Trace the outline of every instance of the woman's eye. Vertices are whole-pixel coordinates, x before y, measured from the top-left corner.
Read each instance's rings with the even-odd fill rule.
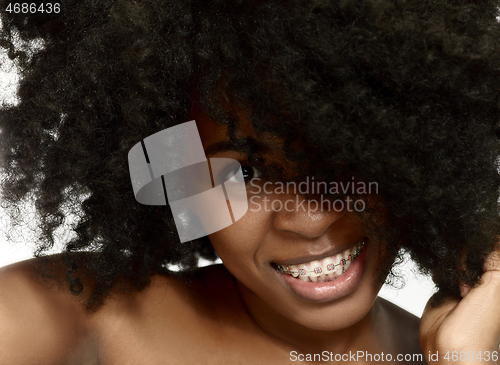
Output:
[[[254,166],[242,166],[242,171],[245,181],[249,181],[254,178],[259,178],[261,174],[259,169]]]
[[[240,177],[235,173],[238,171],[231,171],[225,174],[226,178],[222,181],[226,181],[230,183],[239,183],[243,182],[246,183],[250,181],[251,179],[255,178],[259,178],[261,174],[260,170],[256,167],[247,165],[242,165],[241,168],[242,169],[243,181],[241,181]]]

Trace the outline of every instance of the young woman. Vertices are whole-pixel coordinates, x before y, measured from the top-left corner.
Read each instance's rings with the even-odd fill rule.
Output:
[[[500,274],[497,242],[500,231],[498,158],[499,154],[500,38],[497,1],[285,1],[277,2],[225,0],[187,1],[67,1],[60,3],[59,12],[47,11],[47,2],[31,7],[2,2],[1,45],[17,64],[22,76],[16,105],[4,105],[0,117],[4,199],[15,224],[23,222],[22,201],[33,199],[40,217],[37,259],[3,268],[0,277],[0,364],[278,364],[296,362],[496,364],[500,337]],[[138,203],[128,153],[149,136],[194,119],[206,157],[238,160],[242,174],[222,174],[233,183],[246,183],[247,212],[225,228],[185,242],[179,235],[172,203],[158,206]],[[420,320],[376,296],[383,282],[392,278],[391,268],[401,249],[408,251],[424,272],[431,273],[439,289]],[[225,265],[196,268],[199,257],[215,259],[218,255]],[[53,256],[42,255],[59,239],[65,243],[64,253]],[[167,269],[175,263],[184,268],[178,274]],[[208,218],[219,223],[219,210]],[[302,184],[308,191],[289,190]],[[201,206],[210,214],[209,201]]]

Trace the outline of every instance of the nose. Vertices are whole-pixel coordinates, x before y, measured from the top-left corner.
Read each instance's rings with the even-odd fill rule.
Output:
[[[307,199],[300,195],[290,196],[282,203],[283,209],[278,210],[274,210],[272,222],[274,228],[280,231],[295,233],[305,238],[312,239],[320,237],[325,234],[332,225],[347,213],[343,210],[336,210],[331,201]]]

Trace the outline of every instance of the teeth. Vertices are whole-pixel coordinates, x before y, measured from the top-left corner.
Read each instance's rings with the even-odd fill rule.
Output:
[[[289,274],[304,281],[321,282],[332,280],[344,273],[350,266],[352,262],[358,256],[364,245],[364,242],[360,242],[351,249],[348,249],[343,252],[333,256],[327,257],[322,260],[316,260],[311,262],[298,265],[283,266],[277,265],[280,272]]]
[[[298,265],[298,268],[299,278],[307,282],[309,281],[309,275],[308,277],[309,267],[305,264],[300,264],[302,265]]]
[[[299,276],[298,267],[296,265],[292,265],[288,267],[290,271],[292,276],[295,277]]]
[[[346,271],[349,267],[351,263],[351,258],[352,258],[351,254],[351,250],[349,249],[344,252],[344,254],[345,264],[343,270]]]
[[[335,270],[335,274],[336,273],[338,277],[339,276],[343,273],[342,266],[342,264],[343,254],[338,254],[334,256],[334,261],[336,266]]]
[[[324,275],[322,275],[323,271],[321,263],[318,261],[314,261],[310,263],[310,267],[311,273],[310,271],[309,276],[313,282],[317,282],[318,281],[318,277],[320,277],[324,278]]]
[[[328,277],[328,278],[332,279],[334,278],[334,274],[335,266],[334,261],[329,257],[328,257],[323,260],[323,267],[324,271]]]

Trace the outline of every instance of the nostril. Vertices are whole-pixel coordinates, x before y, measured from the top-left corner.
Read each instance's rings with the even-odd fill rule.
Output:
[[[273,213],[272,224],[275,229],[285,232],[292,232],[309,239],[313,239],[321,237],[328,231],[330,227],[345,216],[345,212],[341,212],[320,210],[308,210],[307,200],[303,198],[297,198],[297,203],[293,211],[276,211]]]

